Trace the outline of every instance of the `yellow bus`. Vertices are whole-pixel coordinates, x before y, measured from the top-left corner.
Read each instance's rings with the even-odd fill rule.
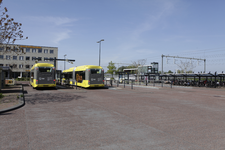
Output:
[[[71,85],[75,85],[86,88],[93,87],[104,87],[104,71],[102,67],[101,66],[89,65],[83,65],[85,66],[81,66],[73,67],[69,69],[63,71],[64,80],[63,78],[64,83]]]
[[[33,88],[46,87],[56,87],[55,74],[55,68],[53,64],[45,63],[37,63],[34,65],[33,66],[30,71],[31,75],[30,73],[30,84]]]

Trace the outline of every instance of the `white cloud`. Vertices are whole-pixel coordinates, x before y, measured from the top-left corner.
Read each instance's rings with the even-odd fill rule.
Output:
[[[70,38],[70,37],[69,33],[73,32],[69,30],[65,30],[67,31],[63,31],[55,33],[53,34],[55,35],[53,39],[53,43],[58,44],[60,41]]]
[[[38,34],[42,34],[42,36],[44,32],[45,38],[50,37],[52,38],[48,38],[46,42],[54,42],[52,43],[57,44],[61,41],[70,38],[70,35],[72,32],[71,26],[73,26],[73,23],[77,21],[77,19],[65,17],[44,16],[43,16],[30,16],[25,18],[30,21],[32,28],[32,32],[37,35]],[[35,33],[35,31],[39,31],[39,33]]]
[[[142,49],[143,45],[150,45],[151,41],[149,41],[148,37],[150,37],[146,34],[149,34],[150,36],[151,32],[149,31],[153,30],[162,24],[167,17],[174,13],[175,7],[177,1],[176,0],[174,1],[156,1],[157,3],[155,6],[155,8],[152,8],[151,3],[149,3],[150,10],[151,9],[154,9],[154,11],[149,11],[149,14],[145,15],[148,16],[141,22],[135,25],[137,26],[131,30],[129,36],[124,37],[123,39],[124,39],[121,45],[119,45],[117,49],[120,49],[121,52],[119,53],[123,54],[124,51],[124,53],[133,54],[131,53],[135,54],[135,57],[144,57],[144,54],[152,54],[156,52],[148,49]],[[130,58],[132,57],[131,55]]]
[[[30,20],[40,22],[44,22],[45,24],[50,23],[52,23],[57,26],[70,25],[74,22],[78,20],[77,19],[65,17],[61,17],[45,16],[32,16],[28,17]]]
[[[160,1],[158,5],[158,11],[156,11],[156,13],[149,15],[148,16],[143,22],[138,25],[136,29],[132,32],[132,38],[138,40],[136,39],[140,38],[141,34],[154,29],[156,27],[161,23],[161,20],[170,15],[173,11],[175,7],[175,2],[167,1]]]

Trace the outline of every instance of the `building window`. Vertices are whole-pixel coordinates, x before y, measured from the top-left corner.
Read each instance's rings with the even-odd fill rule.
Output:
[[[38,49],[38,53],[42,53],[42,49]]]
[[[13,60],[17,60],[17,56],[13,56]]]
[[[0,66],[3,66],[3,64],[0,64]]]
[[[50,54],[53,54],[54,52],[54,50],[50,50]]]
[[[26,48],[26,54],[27,52],[30,53],[30,48]]]
[[[30,56],[26,56],[26,60],[30,60]]]
[[[9,51],[7,52],[11,51],[11,47],[7,46],[9,47],[6,47],[6,51]]]
[[[42,61],[42,57],[38,57],[38,61]]]
[[[19,64],[19,68],[23,68],[23,65],[21,64]]]
[[[36,57],[32,57],[32,61],[35,61],[36,59]]]
[[[32,49],[32,53],[36,53],[36,49]]]
[[[46,49],[44,49],[44,53],[48,53],[48,50]]]
[[[27,50],[24,48],[19,48],[18,51],[23,53],[24,52]]]
[[[24,60],[24,56],[19,56],[19,60]]]
[[[49,61],[47,59],[49,58],[45,57],[44,56],[44,61]]]
[[[0,59],[3,59],[5,57],[2,55],[0,55]]]
[[[6,55],[6,59],[9,60],[10,60],[10,55]]]
[[[9,64],[5,64],[6,67],[9,67]]]
[[[4,47],[0,47],[0,51],[4,51]]]
[[[13,64],[13,68],[17,68],[17,64]]]
[[[55,59],[52,58],[48,58],[51,60],[49,61],[53,61]]]
[[[14,52],[18,52],[18,48],[16,48],[18,47],[14,48]]]
[[[28,69],[30,68],[30,65],[27,65],[25,66],[27,70]]]

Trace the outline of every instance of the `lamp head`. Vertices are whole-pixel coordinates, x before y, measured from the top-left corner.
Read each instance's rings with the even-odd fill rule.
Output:
[[[101,43],[99,42],[104,41],[104,39],[99,40],[101,41],[97,41],[97,43]]]

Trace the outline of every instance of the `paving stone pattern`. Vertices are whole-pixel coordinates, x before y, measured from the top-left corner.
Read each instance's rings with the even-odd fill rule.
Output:
[[[22,86],[20,85],[15,85],[13,86],[6,86],[5,88],[1,89],[1,92],[0,93],[2,94],[0,100],[0,111],[7,109],[17,107],[15,106],[21,105],[23,97],[22,99],[21,95],[22,97]]]
[[[77,89],[37,90],[33,89],[28,86],[24,88],[27,94],[25,94],[26,104],[23,108],[0,115],[0,131],[1,135],[0,142],[0,150],[14,149],[33,150],[63,150],[136,150],[200,150],[225,149],[225,124],[224,120],[225,112],[225,93],[224,89],[190,88],[160,88],[156,89],[136,87],[133,90],[129,88],[117,87],[106,89],[85,89],[75,90]]]

